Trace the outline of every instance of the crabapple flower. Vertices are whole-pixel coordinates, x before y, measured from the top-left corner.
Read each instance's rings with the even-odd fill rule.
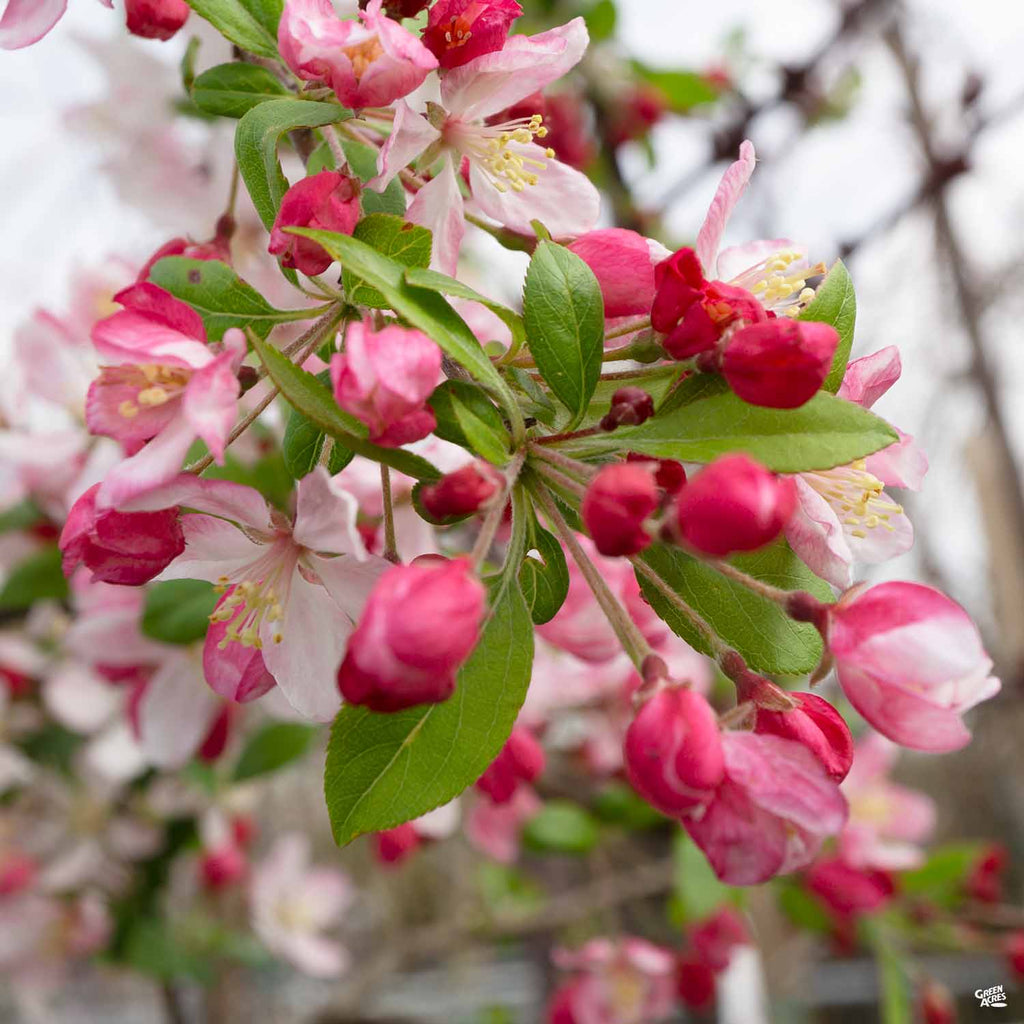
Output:
[[[722,737],[725,766],[724,779],[702,815],[681,819],[694,842],[702,849],[719,879],[731,885],[752,885],[805,866],[814,858],[826,837],[837,835],[847,820],[847,805],[837,785],[828,777],[820,762],[803,744],[775,736],[741,732],[725,732]]]
[[[724,765],[721,735],[715,714],[704,697],[688,688],[673,687],[660,691],[644,703],[627,730],[624,747],[624,758],[628,777],[636,791],[661,812],[674,817],[686,814],[708,803],[723,778]]]
[[[65,13],[68,0],[9,0],[0,21],[0,49],[19,49],[37,42],[51,30]],[[113,0],[99,0],[109,8],[113,8]]]
[[[418,114],[404,100],[396,104],[393,130],[378,156],[378,174],[368,186],[381,192],[405,166],[425,152],[445,156],[443,169],[417,193],[406,214],[409,220],[433,230],[432,266],[448,274],[454,273],[465,228],[465,206],[458,179],[464,160],[468,161],[468,182],[473,204],[480,212],[513,230],[532,234],[531,221],[540,219],[555,238],[575,237],[591,229],[599,217],[600,196],[588,177],[556,160],[554,151],[533,142],[548,135],[540,113],[495,125],[487,124],[487,119],[566,74],[582,57],[589,39],[581,17],[565,25],[534,36],[511,36],[501,51],[483,54],[446,73],[441,82],[441,105],[428,105],[428,117]]]
[[[477,849],[496,862],[509,865],[514,862],[519,852],[522,832],[525,826],[542,808],[543,804],[531,786],[519,786],[508,802],[499,804],[487,799],[480,799],[475,802],[465,822],[465,831],[468,841]]]
[[[287,226],[323,230],[351,235],[360,216],[360,186],[357,180],[335,171],[326,170],[302,179],[288,189],[283,198],[272,228],[268,250],[273,255],[279,256],[284,267],[296,269],[308,276],[315,276],[326,271],[334,260],[316,241],[286,232]]]
[[[892,878],[885,872],[877,870],[852,866],[839,856],[816,861],[808,870],[805,876],[805,883],[808,889],[823,901],[835,917],[842,932],[858,916],[877,910],[890,900],[895,890]]]
[[[856,709],[879,733],[906,747],[933,752],[945,752],[962,748],[972,737],[961,718],[966,711],[999,692],[1000,681],[990,674],[993,662],[984,649],[976,626],[960,606],[938,591],[918,583],[888,582],[870,587],[854,587],[827,611],[826,639],[844,693]]]
[[[171,38],[183,27],[190,13],[190,8],[184,0],[125,0],[126,20],[128,31],[140,37],[167,41]]]
[[[604,467],[598,472],[588,486],[581,505],[580,513],[598,551],[604,556],[620,556],[637,554],[649,545],[653,538],[644,524],[660,505],[660,494],[652,467],[656,467],[656,463],[642,462],[626,462]]]
[[[578,950],[557,949],[552,956],[555,963],[561,969],[574,972],[576,976],[555,994],[546,1019],[552,1024],[650,1024],[668,1018],[672,1013],[674,1001],[673,983],[675,959],[670,952],[643,939],[629,936],[614,942],[604,938],[593,939]]]
[[[841,782],[849,772],[854,759],[854,745],[849,729],[841,715],[828,701],[811,693],[792,692],[787,695],[800,705],[788,711],[780,711],[758,706],[754,732],[774,735],[800,742],[817,757],[833,781]]]
[[[676,498],[674,528],[681,542],[705,555],[723,557],[735,552],[756,550],[773,540],[782,532],[795,507],[795,486],[791,479],[777,476],[744,454],[737,453],[720,457],[687,482]]]
[[[340,945],[321,934],[336,922],[353,900],[352,887],[346,875],[336,869],[311,867],[310,840],[303,834],[291,833],[280,837],[263,860],[253,870],[249,893],[253,929],[268,948],[304,973],[317,978],[337,977],[347,969],[349,962],[348,952]]]
[[[435,519],[444,519],[451,516],[465,516],[474,513],[490,502],[503,488],[504,478],[492,465],[480,459],[453,472],[445,474],[440,480],[423,488],[420,497],[423,506]]]
[[[427,26],[423,33],[423,43],[437,58],[441,68],[448,69],[463,65],[476,57],[502,49],[505,44],[513,21],[524,13],[517,0],[438,0],[430,10]]]
[[[360,11],[359,20],[339,18],[329,0],[287,0],[278,26],[278,44],[281,56],[295,74],[308,81],[324,80],[333,89],[342,104],[355,110],[367,107],[385,106],[415,90],[438,64],[437,59],[419,39],[383,13],[381,0],[372,0],[365,11]]]
[[[223,594],[211,617],[203,657],[206,679],[214,691],[236,702],[255,698],[276,682],[291,705],[306,717],[326,722],[339,708],[334,678],[339,660],[371,588],[388,563],[367,554],[355,524],[358,503],[322,466],[299,481],[294,522],[288,521],[251,488],[228,481],[206,480],[184,473],[163,488],[137,498],[130,509],[156,509],[182,504],[197,511],[180,517],[186,549],[164,572],[162,577],[204,579],[217,585]]]
[[[69,578],[77,566],[84,563],[92,572],[92,581],[138,586],[154,578],[184,550],[185,540],[178,519],[178,509],[172,508],[152,512],[126,513],[109,509],[97,511],[96,498],[100,485],[96,484],[87,490],[71,507],[60,538],[64,572]]]
[[[644,237],[634,231],[618,228],[591,230],[567,246],[588,265],[596,276],[603,295],[605,316],[609,318],[641,315],[649,312],[655,297],[655,265],[669,257],[668,251],[656,241]]]
[[[436,426],[436,416],[425,402],[436,386],[441,372],[442,355],[438,345],[420,331],[391,325],[375,332],[368,323],[352,323],[346,331],[344,352],[331,355],[330,372],[335,397],[342,409],[354,416],[369,428],[371,441],[386,447],[397,447],[426,437]]]
[[[96,508],[118,507],[133,497],[170,482],[179,471],[190,446],[199,437],[220,462],[234,421],[239,387],[237,372],[246,353],[245,337],[237,328],[226,331],[221,347],[208,346],[204,326],[197,312],[151,283],[137,283],[114,297],[125,308],[95,324],[91,336],[101,364],[100,377],[90,386],[85,416],[91,432],[112,437],[134,453],[107,473],[96,496]]]
[[[529,784],[536,780],[544,770],[545,756],[543,748],[528,729],[517,726],[496,758],[475,784],[478,791],[483,792],[495,803],[508,803],[522,784]]]
[[[857,742],[853,767],[841,788],[851,807],[849,820],[839,839],[839,852],[847,863],[860,868],[872,868],[884,871],[901,871],[917,867],[925,861],[923,845],[933,833],[936,822],[936,806],[931,797],[893,782],[890,777],[900,749],[880,735],[872,733]]]
[[[901,507],[882,488],[888,486],[919,488],[927,468],[927,458],[910,436],[900,433],[900,440],[878,452],[844,466],[796,475],[797,507],[786,529],[787,539],[794,551],[818,575],[844,590],[853,583],[853,562],[877,564],[903,553],[913,547],[913,526]],[[868,408],[898,380],[901,368],[898,348],[891,346],[849,363],[838,396]]]
[[[373,588],[336,676],[341,695],[350,703],[363,704],[377,712],[390,712],[423,703],[445,701],[455,689],[457,672],[477,644],[486,607],[486,593],[466,558],[390,567]]]

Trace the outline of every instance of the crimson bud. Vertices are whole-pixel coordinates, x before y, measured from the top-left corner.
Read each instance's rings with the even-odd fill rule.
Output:
[[[543,772],[546,760],[543,748],[530,731],[520,726],[513,730],[503,749],[476,783],[476,788],[489,796],[493,803],[501,804],[509,802],[521,784],[532,782]]]
[[[125,0],[126,20],[128,31],[139,37],[162,40],[169,40],[185,24],[190,12],[190,6],[183,0]]]
[[[488,503],[503,488],[504,482],[502,475],[490,464],[482,461],[477,461],[453,472],[446,474],[438,481],[421,489],[420,498],[423,506],[432,517],[441,520],[451,517],[470,515]]]
[[[633,463],[627,462],[604,467],[597,474],[588,487],[581,505],[581,516],[598,551],[605,556],[633,555],[647,547],[653,539],[644,527],[644,521],[659,507],[660,497],[651,463]]]
[[[771,734],[799,742],[809,749],[822,764],[829,776],[839,783],[844,779],[852,766],[854,754],[852,736],[841,714],[827,701],[812,693],[794,692],[787,695],[799,703],[800,707],[785,711],[769,710],[763,707],[758,708],[754,732]]]

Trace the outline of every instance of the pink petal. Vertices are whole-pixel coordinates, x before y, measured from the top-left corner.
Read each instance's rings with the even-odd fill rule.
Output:
[[[153,766],[163,769],[176,769],[188,762],[201,744],[222,704],[204,683],[198,662],[192,652],[169,657],[149,681],[138,707],[139,742],[145,756]]]
[[[46,708],[58,722],[75,732],[89,734],[98,730],[111,719],[123,703],[125,694],[120,690],[91,672],[87,668],[69,663],[58,668],[43,684],[42,694]]]
[[[779,251],[803,251],[802,247],[798,246],[789,238],[757,240],[724,249],[718,254],[715,273],[718,280],[729,282],[742,277],[753,268]]]
[[[442,79],[441,90],[443,106],[454,115],[465,121],[481,120],[506,109],[563,76],[581,60],[589,42],[589,36],[582,18],[576,18],[566,24],[533,36],[512,35],[502,50],[483,55],[447,72]]]
[[[543,148],[535,144],[515,147],[517,151],[545,165],[543,169],[533,167],[538,176],[537,184],[525,187],[521,192],[512,191],[499,192],[478,167],[475,161],[470,161],[470,181],[473,200],[484,213],[506,227],[525,233],[532,233],[531,220],[540,220],[556,239],[575,237],[590,231],[596,225],[600,211],[600,195],[590,179],[580,172],[555,159],[548,158]]]
[[[68,0],[10,0],[0,20],[0,48],[12,50],[22,48],[37,42],[51,30],[65,13]]]
[[[465,232],[465,224],[463,199],[451,160],[445,159],[443,168],[434,179],[418,191],[406,214],[408,220],[431,230],[433,235],[431,259],[431,267],[452,277],[456,272],[459,252]]]
[[[192,473],[182,473],[161,487],[142,494],[120,507],[123,511],[153,511],[176,506],[181,506],[233,521],[261,532],[273,532],[266,500],[253,488],[231,481],[201,478]]]
[[[852,530],[846,531],[846,540],[855,561],[871,564],[879,564],[906,552],[912,548],[914,541],[914,532],[912,523],[904,512],[888,512],[888,518],[883,525],[861,531],[865,533],[864,537],[856,536]],[[879,500],[895,505],[890,496],[883,492],[879,495]]]
[[[929,466],[927,455],[912,437],[897,429],[900,440],[866,458],[865,465],[867,470],[888,486],[905,487],[914,491],[920,490]]]
[[[899,349],[892,344],[865,357],[854,360],[848,364],[842,383],[838,392],[839,397],[869,408],[897,382],[901,374],[901,361]]]
[[[786,539],[796,554],[815,574],[840,588],[845,589],[852,583],[852,554],[838,517],[827,500],[797,475],[795,479],[798,499],[796,509],[785,530]]]
[[[606,318],[635,316],[650,311],[655,292],[654,265],[656,261],[648,240],[637,232],[616,228],[594,230],[581,236],[568,247],[587,263],[597,278],[602,290]]]
[[[367,555],[364,560],[358,561],[350,557],[323,558],[315,556],[307,556],[308,565],[321,581],[344,614],[354,623],[359,619],[370,593],[380,576],[390,567],[390,563],[378,556]]]
[[[378,154],[377,163],[378,175],[367,183],[367,187],[377,191],[383,191],[395,176],[415,159],[433,142],[441,137],[441,133],[422,116],[414,112],[405,100],[399,100],[395,105],[395,116],[390,134]]]
[[[715,268],[715,258],[730,215],[744,192],[755,167],[755,154],[753,145],[748,139],[740,145],[739,159],[729,166],[723,176],[698,235],[695,250],[706,274],[711,274]]]
[[[348,953],[340,943],[315,934],[304,932],[293,932],[282,936],[277,945],[278,952],[302,972],[314,978],[332,978],[344,973],[348,967],[351,959]]]
[[[134,364],[155,364],[184,368],[199,368],[211,361],[214,356],[206,344],[175,329],[164,323],[135,311],[126,309],[113,314],[97,323],[92,330],[92,338],[99,361],[111,365]]]
[[[340,479],[330,477],[325,467],[319,466],[299,481],[297,488],[297,508],[293,535],[296,543],[316,551],[351,555],[361,561],[367,557],[365,546],[356,527],[358,501]]]
[[[197,436],[205,442],[218,463],[222,463],[227,440],[235,421],[237,401],[240,391],[237,372],[246,351],[245,339],[239,330],[231,329],[224,335],[225,349],[207,365],[192,376],[183,397],[183,412]]]
[[[186,541],[185,551],[161,573],[161,579],[196,579],[217,583],[224,577],[233,580],[243,575],[249,566],[261,556],[267,548],[252,541],[239,529],[230,522],[210,516],[198,514],[186,514],[179,519]]]

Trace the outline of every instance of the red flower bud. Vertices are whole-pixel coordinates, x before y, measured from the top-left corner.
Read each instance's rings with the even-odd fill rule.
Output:
[[[429,5],[432,0],[384,0],[383,6],[388,16],[395,20],[401,20],[407,18],[413,18]],[[366,9],[370,0],[360,0],[359,5],[361,9]]]
[[[4,854],[0,860],[0,897],[10,896],[27,888],[33,883],[37,874],[37,866],[34,859],[17,851],[13,850]]]
[[[459,559],[441,563],[393,566],[382,575],[371,592],[358,625],[350,638],[345,656],[338,672],[338,685],[345,700],[381,712],[396,711],[422,703],[444,701],[454,692],[458,670],[467,659],[477,643],[486,607],[486,594],[467,559]]]
[[[714,970],[695,954],[686,954],[678,960],[676,970],[676,991],[680,1001],[687,1008],[700,1011],[712,1007],[716,997],[716,978]]]
[[[676,499],[676,529],[682,542],[699,552],[716,557],[723,557],[732,553],[756,550],[777,538],[793,513],[796,503],[795,485],[791,479],[777,476],[744,454],[730,454],[715,460],[687,483]]]
[[[153,266],[163,258],[173,256],[182,256],[187,258],[208,261],[215,260],[230,263],[230,244],[228,236],[217,236],[207,242],[195,243],[184,237],[176,237],[165,243],[151,255],[137,275],[136,281],[140,283],[147,281]]]
[[[667,334],[672,331],[689,308],[701,299],[706,282],[699,259],[692,248],[682,248],[655,267],[655,283],[656,291],[651,313],[652,325],[656,331]]]
[[[701,960],[717,972],[725,970],[729,964],[735,946],[751,943],[750,935],[743,917],[737,911],[724,906],[692,929],[689,934],[689,941],[694,951]]]
[[[965,890],[970,898],[984,903],[998,903],[1002,900],[1003,876],[1008,860],[1008,854],[1006,848],[998,844],[989,844],[973,866],[965,882]]]
[[[420,493],[420,499],[427,512],[436,519],[441,520],[454,516],[465,516],[476,512],[500,492],[504,484],[503,476],[489,463],[478,461],[445,475],[436,483],[424,487]]]
[[[233,710],[231,705],[225,704],[211,725],[197,753],[200,760],[211,763],[217,760],[223,753],[226,748],[230,733]]]
[[[707,701],[695,691],[681,687],[662,690],[643,705],[627,730],[624,746],[624,756],[627,775],[635,790],[655,808],[671,816],[681,815],[711,800],[724,775],[724,760],[717,718]]]
[[[394,828],[375,833],[374,838],[376,860],[383,865],[390,866],[397,866],[415,851],[421,845],[422,840],[411,822],[406,822]]]
[[[517,0],[438,0],[430,10],[427,28],[423,31],[422,42],[437,58],[441,68],[455,68],[474,58],[503,48],[513,21],[524,13]]]
[[[285,192],[272,229],[268,251],[273,255],[279,256],[284,267],[295,269],[310,277],[322,273],[333,263],[333,258],[317,242],[288,233],[282,229],[289,227],[309,228],[351,234],[360,217],[360,186],[358,181],[335,171],[323,171],[299,181]]]
[[[626,457],[627,462],[634,463],[648,463],[656,467],[655,472],[655,481],[660,489],[669,495],[676,495],[685,484],[687,479],[686,470],[681,463],[675,460],[667,459],[655,459],[649,456],[634,452],[629,452]]]
[[[581,516],[599,552],[607,556],[633,555],[651,544],[652,538],[644,528],[644,521],[658,508],[660,497],[651,464],[631,463],[627,462],[604,467],[596,475],[587,489],[581,505]]]
[[[546,760],[543,748],[530,731],[518,726],[513,731],[503,749],[476,783],[476,788],[489,796],[493,803],[501,804],[509,802],[521,784],[533,782],[543,772]]]
[[[204,885],[211,889],[222,889],[244,878],[247,867],[247,861],[244,852],[233,844],[229,843],[217,849],[204,853],[200,861],[200,872]]]
[[[854,867],[839,858],[822,859],[812,865],[806,873],[806,883],[809,890],[820,898],[839,919],[846,921],[879,908],[889,901],[895,890],[892,878],[884,871]]]
[[[96,511],[97,484],[85,491],[72,506],[60,538],[64,573],[69,576],[83,562],[92,572],[93,581],[127,585],[140,585],[154,578],[184,550],[185,543],[176,507],[159,511],[125,513],[112,510]]]
[[[919,1001],[920,1019],[923,1024],[956,1024],[957,1016],[955,1001],[947,988],[933,980],[929,980],[922,988]]]
[[[788,695],[802,705],[789,711],[776,711],[758,707],[755,732],[771,734],[800,742],[814,754],[834,781],[841,782],[849,772],[854,757],[853,740],[848,727],[840,713],[828,701],[811,693],[795,692]]]
[[[185,24],[190,12],[190,6],[183,0],[125,0],[126,20],[128,31],[140,37],[161,40],[169,40]]]
[[[1004,949],[1007,961],[1016,978],[1024,980],[1024,931],[1017,930],[1005,937],[1004,944]]]
[[[631,386],[618,389],[613,395],[609,412],[600,422],[601,430],[611,431],[620,426],[631,426],[641,424],[655,414],[654,401],[649,393],[640,388]]]
[[[835,329],[828,324],[776,318],[742,328],[731,337],[721,357],[720,369],[733,391],[742,399],[752,404],[774,408],[796,408],[809,401],[822,385],[830,370],[839,338]]]
[[[685,359],[713,349],[727,328],[740,321],[752,324],[766,321],[767,315],[757,298],[746,290],[717,281],[712,281],[705,284],[700,300],[689,307],[680,322],[668,335],[662,344],[667,353],[675,359]]]

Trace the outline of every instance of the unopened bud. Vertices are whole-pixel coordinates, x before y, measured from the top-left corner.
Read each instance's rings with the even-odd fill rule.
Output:
[[[169,40],[185,24],[190,12],[190,6],[183,0],[125,0],[126,20],[128,31],[135,35],[145,38],[163,40]]]
[[[488,463],[477,461],[442,477],[439,481],[422,488],[420,499],[427,512],[437,520],[470,515],[488,504],[504,488],[504,480],[500,472]]]
[[[631,386],[618,389],[612,397],[610,410],[600,422],[601,430],[612,431],[621,426],[633,426],[641,424],[654,415],[654,401],[650,394],[640,388]]]
[[[501,804],[508,803],[513,797],[521,784],[533,782],[543,772],[546,760],[543,748],[530,731],[522,727],[516,727],[513,731],[503,749],[476,783],[476,789],[488,795],[493,803]]]
[[[638,553],[650,544],[653,538],[645,527],[645,521],[659,506],[660,498],[651,463],[633,463],[627,462],[604,467],[597,474],[588,487],[581,505],[581,516],[594,543],[600,553],[607,556],[626,556]]]
[[[841,782],[849,772],[854,760],[854,745],[850,731],[840,713],[829,702],[814,694],[802,692],[783,695],[794,704],[788,709],[778,710],[765,703],[759,702],[754,732],[774,735],[799,742],[812,753],[836,782]]]

